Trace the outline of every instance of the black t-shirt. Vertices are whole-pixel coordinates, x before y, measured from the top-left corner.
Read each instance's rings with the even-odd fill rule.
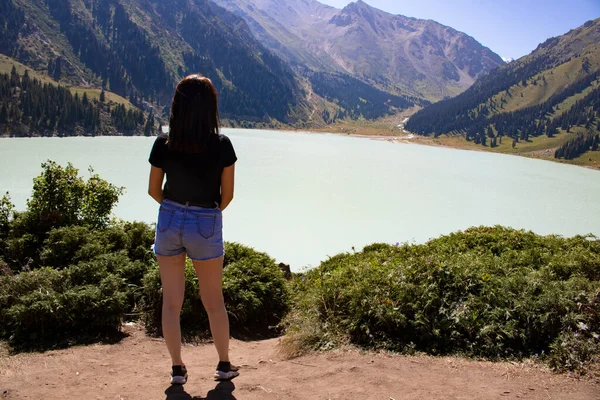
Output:
[[[163,197],[170,200],[183,204],[187,202],[205,207],[212,205],[217,206],[221,201],[221,175],[224,168],[232,165],[238,160],[231,142],[225,135],[212,135],[206,150],[195,154],[169,151],[167,143],[168,135],[160,135],[155,141],[148,161],[154,166],[162,169],[166,175],[166,180],[163,191]]]

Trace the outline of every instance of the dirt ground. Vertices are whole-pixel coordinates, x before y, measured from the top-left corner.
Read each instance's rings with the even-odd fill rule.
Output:
[[[146,337],[140,326],[125,327],[128,336],[117,344],[109,345],[100,344],[39,353],[4,355],[0,358],[0,399],[23,399],[48,400],[69,399],[150,400],[155,399],[176,400],[207,399],[211,400],[296,399],[380,399],[387,400],[410,399],[560,399],[568,400],[600,399],[600,383],[574,379],[564,375],[558,375],[532,364],[478,362],[457,358],[416,357],[345,351],[317,354],[286,360],[280,355],[278,339],[254,342],[231,341],[232,362],[242,366],[241,375],[232,381],[218,384],[212,380],[216,359],[216,352],[211,344],[185,346],[184,354],[190,377],[185,387],[171,387],[168,383],[170,364],[163,340]]]

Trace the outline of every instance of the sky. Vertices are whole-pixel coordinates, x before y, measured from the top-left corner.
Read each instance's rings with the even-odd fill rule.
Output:
[[[472,36],[479,42],[504,58],[518,58],[528,54],[536,48],[538,44],[553,36],[558,36],[582,25],[587,21],[600,17],[600,0],[434,0],[362,0],[370,5],[390,13],[423,19],[431,19]],[[341,8],[352,2],[348,0],[318,0],[322,3]]]

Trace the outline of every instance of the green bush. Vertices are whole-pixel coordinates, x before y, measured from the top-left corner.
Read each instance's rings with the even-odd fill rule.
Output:
[[[377,244],[366,247],[362,252],[335,256],[295,280],[293,308],[287,320],[288,345],[296,352],[311,348],[329,348],[345,343],[404,352],[421,351],[433,354],[460,354],[490,358],[521,358],[544,354],[554,356],[559,342],[566,332],[571,332],[584,320],[589,330],[586,338],[597,345],[600,326],[598,319],[587,316],[581,310],[590,308],[595,295],[600,288],[599,271],[600,241],[593,237],[578,237],[566,239],[555,236],[542,237],[531,233],[499,227],[491,228],[481,227],[442,237],[422,245],[393,246]],[[588,354],[594,346],[587,344],[581,354]],[[557,358],[556,365],[573,368]],[[591,358],[586,355],[581,361],[585,365]]]
[[[92,174],[87,181],[78,176],[78,171],[70,163],[64,168],[50,161],[42,165],[43,171],[34,181],[34,189],[26,211],[15,212],[7,194],[0,199],[0,339],[6,339],[17,348],[43,348],[98,339],[119,331],[123,320],[139,316],[142,296],[142,280],[155,258],[150,249],[154,239],[153,226],[139,222],[132,223],[110,220],[110,213],[123,190]]]
[[[53,229],[64,227],[79,226],[95,229],[106,229],[109,225],[111,212],[124,189],[111,184],[89,170],[90,176],[87,181],[78,175],[79,171],[69,163],[64,168],[51,160],[42,164],[42,173],[35,178],[31,197],[27,202],[27,211],[15,212],[7,194],[0,199],[0,255],[14,272],[46,266],[40,263],[40,249]],[[99,244],[93,244],[83,251],[88,253],[88,259],[98,252]]]
[[[104,337],[119,331],[121,322],[127,319],[133,319],[141,313],[140,304],[143,292],[142,279],[152,265],[150,247],[154,232],[150,226],[140,223],[117,225],[97,230],[84,226],[69,226],[52,229],[42,247],[40,259],[47,267],[0,277],[0,337],[6,339],[17,348],[37,347],[45,348],[63,344],[83,342]]]
[[[27,201],[28,211],[35,214],[42,220],[51,221],[52,226],[85,225],[96,227],[104,227],[108,225],[109,220],[112,209],[117,202],[124,189],[111,184],[102,179],[89,168],[90,178],[86,181],[78,175],[79,171],[70,162],[64,168],[52,161],[42,163],[42,173],[34,179],[33,191],[31,199]]]
[[[0,256],[4,255],[1,252],[4,247],[4,242],[10,230],[10,226],[9,224],[12,218],[14,211],[14,205],[11,201],[10,197],[8,193],[7,193],[0,198]]]
[[[60,271],[49,268],[40,269],[29,272],[23,272],[17,275],[0,277],[0,325],[2,329],[0,333],[3,339],[8,339],[10,344],[16,348],[43,348],[74,343],[85,342],[108,336],[119,331],[124,314],[127,310],[125,284],[123,279],[100,268],[96,265],[83,263]]]
[[[89,260],[102,253],[107,246],[107,244],[102,236],[84,226],[67,226],[51,230],[48,237],[45,241],[40,256],[40,264],[47,267],[58,268],[64,268],[75,262]]]
[[[128,244],[129,248],[128,252],[130,259],[148,262],[154,260],[154,255],[151,249],[155,238],[155,232],[154,228],[147,224],[142,222],[126,222],[121,226],[128,238]]]
[[[154,240],[154,231],[149,225],[139,222],[112,226],[102,229],[95,229],[85,226],[69,226],[53,229],[49,232],[48,237],[44,242],[40,252],[40,264],[46,267],[62,268],[77,262],[93,259],[99,255],[124,251],[129,259],[150,262],[154,258],[151,250],[151,246]]]
[[[245,336],[272,336],[278,333],[277,326],[289,308],[289,294],[286,282],[280,269],[268,255],[242,245],[233,243],[225,243],[225,250],[223,288],[226,305],[230,318],[231,332]],[[206,337],[210,334],[207,316],[199,297],[198,281],[192,263],[188,260],[186,267],[186,275],[185,298],[181,316],[182,333],[188,336]],[[144,317],[146,328],[150,334],[161,334],[161,319],[162,297],[159,271],[157,266],[144,277]]]

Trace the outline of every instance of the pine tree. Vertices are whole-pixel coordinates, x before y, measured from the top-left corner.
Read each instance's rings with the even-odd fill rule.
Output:
[[[144,128],[144,134],[145,136],[149,136],[154,132],[155,126],[155,118],[153,114],[153,111],[151,111],[146,122],[146,124]]]
[[[3,105],[0,108],[0,124],[4,124],[8,122],[8,111],[5,104],[1,104]]]
[[[16,70],[16,68],[13,64],[10,75],[10,86],[13,88],[20,86],[20,78]]]
[[[57,82],[59,82],[61,78],[62,74],[62,60],[59,56],[55,61],[54,65],[54,69],[52,73],[52,78]]]
[[[21,81],[21,86],[22,90],[27,91],[29,87],[30,83],[30,79],[28,71],[29,70],[25,70]]]
[[[598,135],[595,135],[592,142],[591,149],[593,151],[598,151],[598,150],[600,146],[600,135],[596,134]]]

